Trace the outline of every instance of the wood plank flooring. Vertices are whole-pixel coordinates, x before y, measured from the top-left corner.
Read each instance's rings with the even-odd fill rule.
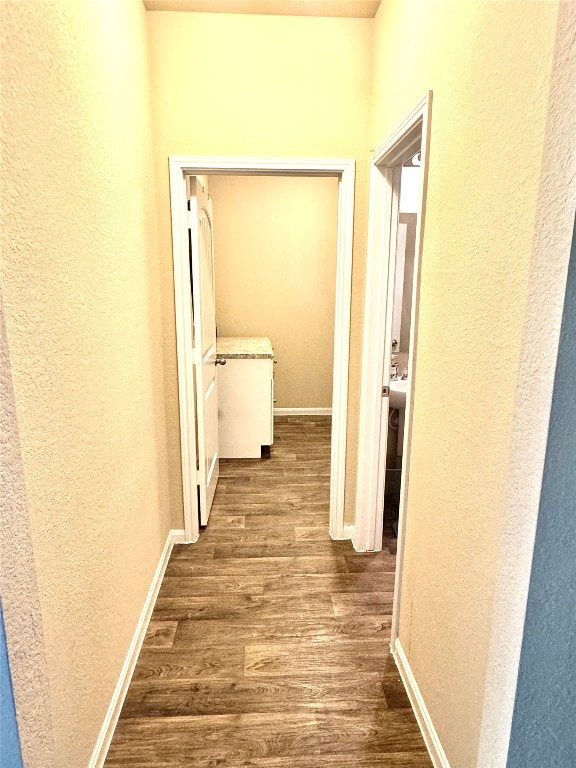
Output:
[[[108,755],[106,768],[161,768],[377,768],[429,768],[431,763],[388,648],[394,579],[393,541],[379,554],[356,554],[349,542],[332,542],[328,535],[330,452],[330,418],[285,417],[276,420],[274,445],[269,460],[224,460],[209,525],[196,545],[174,547],[147,634]]]

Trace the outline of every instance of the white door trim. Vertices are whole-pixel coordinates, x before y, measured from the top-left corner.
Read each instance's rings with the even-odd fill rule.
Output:
[[[406,402],[396,573],[392,625],[392,643],[397,636],[402,579],[406,503],[408,488],[416,364],[419,287],[425,196],[428,170],[429,132],[432,96],[430,91],[375,152],[371,164],[364,328],[355,529],[353,543],[358,551],[381,550],[383,517],[382,491],[384,483],[385,457],[380,455],[381,438],[382,388],[385,361],[389,355],[391,328],[386,328],[387,304],[381,298],[388,295],[391,262],[395,256],[395,216],[397,193],[397,175],[394,169],[421,131],[421,174],[418,210],[409,356],[410,376]]]
[[[199,536],[198,509],[196,490],[196,446],[194,437],[195,411],[192,363],[192,318],[186,212],[186,176],[208,174],[239,174],[317,176],[333,176],[339,179],[335,320],[334,339],[334,371],[333,380],[329,532],[333,539],[351,538],[352,532],[349,526],[344,526],[344,493],[346,450],[350,316],[354,197],[355,161],[350,159],[311,159],[230,157],[186,156],[171,156],[169,160],[177,349],[184,521],[187,542],[196,542]]]

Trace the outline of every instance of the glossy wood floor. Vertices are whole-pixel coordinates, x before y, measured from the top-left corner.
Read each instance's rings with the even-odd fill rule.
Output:
[[[349,542],[332,542],[328,536],[330,449],[330,418],[290,417],[276,420],[275,442],[269,460],[222,460],[221,475],[208,528],[201,535],[199,544],[174,547],[145,642],[106,761],[107,768],[172,768],[176,766],[278,768],[428,768],[431,764],[388,648],[395,561],[389,547],[375,555],[355,554]]]

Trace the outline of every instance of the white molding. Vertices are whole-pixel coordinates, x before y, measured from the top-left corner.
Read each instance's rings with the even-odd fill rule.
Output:
[[[180,442],[181,454],[184,525],[187,541],[191,543],[197,541],[199,534],[198,505],[196,472],[197,462],[195,432],[195,418],[196,414],[193,366],[193,337],[192,298],[188,249],[187,220],[187,198],[186,179],[177,165],[170,162],[170,185],[175,303],[177,360],[179,401]]]
[[[306,158],[250,157],[218,156],[169,156],[169,166],[179,169],[185,175],[214,174],[229,175],[239,174],[272,175],[338,176],[350,171],[354,171],[355,161],[351,159],[329,158]]]
[[[97,740],[88,764],[88,768],[102,768],[105,760],[132,677],[161,584],[174,544],[185,543],[186,538],[184,530],[173,529],[168,532],[167,538],[153,577],[124,662]]]
[[[344,516],[346,457],[350,327],[354,205],[354,166],[343,167],[339,182],[336,284],[333,371],[330,495],[330,516],[329,531],[331,536],[336,539],[344,537]]]
[[[197,542],[199,531],[195,473],[196,453],[194,433],[195,415],[193,374],[191,362],[192,316],[188,247],[186,233],[186,176],[204,174],[241,174],[315,176],[333,176],[339,179],[335,315],[331,444],[330,504],[330,535],[336,539],[344,539],[344,496],[346,456],[349,356],[355,170],[355,160],[323,158],[261,158],[239,157],[171,156],[169,160],[175,295],[181,454],[183,487],[184,525],[187,542]]]
[[[450,768],[450,764],[445,753],[429,712],[399,638],[391,646],[391,651],[395,661],[401,678],[405,688],[432,762],[434,768]]]
[[[399,511],[398,535],[391,632],[391,640],[397,637],[399,630],[405,544],[407,499],[409,487],[415,386],[417,371],[418,325],[420,298],[420,283],[425,219],[430,147],[430,132],[432,101],[431,90],[418,106],[421,110],[422,120],[421,153],[421,172],[416,233],[416,243],[413,273],[413,290],[411,310],[411,322],[409,344],[409,358],[410,380],[406,398],[403,449]],[[381,526],[383,522],[383,511],[381,511]]]
[[[411,111],[396,127],[386,139],[374,152],[372,162],[376,165],[380,165],[384,163],[389,166],[396,164],[398,158],[402,153],[404,146],[404,138],[418,123],[424,120],[431,104],[432,96],[432,91],[429,91],[418,103]]]
[[[332,408],[313,407],[307,408],[287,408],[274,408],[274,416],[330,416],[332,413]]]
[[[354,537],[355,530],[355,526],[352,524],[344,524],[343,526],[341,535],[338,538],[330,533],[331,538],[334,540],[349,540],[353,541]]]

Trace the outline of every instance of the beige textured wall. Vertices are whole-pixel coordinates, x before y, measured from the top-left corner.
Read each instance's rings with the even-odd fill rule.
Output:
[[[177,388],[167,158],[170,154],[356,158],[357,168],[352,315],[348,454],[346,488],[347,514],[353,515],[355,483],[362,313],[363,309],[367,195],[367,129],[369,113],[372,54],[372,20],[157,12],[147,13],[149,31],[158,175],[158,196],[162,258],[166,356],[165,360],[167,413],[169,418],[173,498],[180,485],[178,412],[175,404]]]
[[[217,322],[219,334],[223,336],[270,336],[275,349],[275,394],[277,407],[332,407],[332,389],[336,255],[338,199],[338,182],[337,178],[228,176],[212,176],[209,183],[214,210]]]
[[[504,496],[528,274],[534,235],[558,3],[550,2],[399,2],[384,2],[376,18],[374,97],[372,142],[379,143],[430,88],[434,91],[429,176],[422,269],[418,353],[400,638],[453,768],[471,768],[476,762],[491,621],[491,610],[501,528],[505,510]],[[438,384],[450,373],[449,395],[438,396]]]
[[[12,401],[7,473],[11,483],[6,504],[12,521],[23,515],[17,527],[3,518],[2,583],[18,713],[27,768],[52,766],[51,741],[55,742],[55,765],[68,768],[84,768],[95,743],[166,536],[171,526],[163,388],[162,325],[145,14],[138,0],[11,2],[0,2],[2,73],[2,271],[6,327],[11,369],[3,371],[3,403]],[[22,642],[32,634],[34,642],[28,654]],[[52,720],[53,734],[43,731]]]

